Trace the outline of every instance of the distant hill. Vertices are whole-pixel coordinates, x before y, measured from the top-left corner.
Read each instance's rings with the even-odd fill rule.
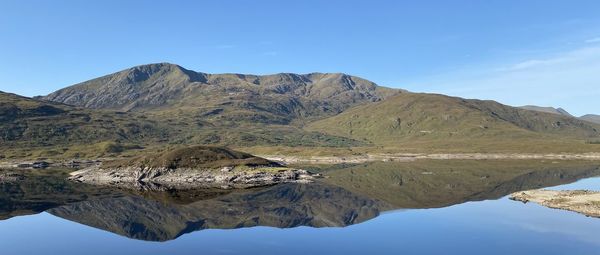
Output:
[[[518,107],[520,108],[533,111],[543,112],[550,113],[567,116],[572,116],[571,114],[562,108],[544,107],[536,106],[532,105],[529,105],[525,106]]]
[[[529,105],[527,106],[518,107],[523,109],[541,112],[551,113],[561,115],[572,117],[575,117],[569,113],[565,110],[561,108],[546,107],[542,107]],[[578,118],[578,119],[598,124],[600,124],[600,115],[588,114]]]
[[[580,118],[580,119],[591,122],[595,123],[600,124],[600,115],[588,114],[589,115],[585,115],[581,117]]]
[[[521,109],[508,106],[492,101],[471,100],[434,94],[403,93],[389,98],[383,101],[354,107],[336,116],[311,123],[307,129],[391,146],[397,146],[425,148],[440,148],[440,144],[449,147],[445,149],[472,147],[476,149],[476,145],[487,144],[486,148],[493,148],[496,143],[511,143],[525,148],[528,144],[526,140],[535,140],[539,142],[566,139],[581,139],[598,138],[600,134],[600,126],[596,125],[567,116]]]

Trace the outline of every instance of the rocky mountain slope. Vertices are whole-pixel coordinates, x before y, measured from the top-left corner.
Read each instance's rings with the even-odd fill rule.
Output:
[[[220,74],[200,73],[185,69],[177,65],[165,63],[138,66],[62,89],[42,98],[45,100],[59,102],[88,108],[124,111],[156,111],[165,110],[176,114],[180,111],[168,111],[174,109],[186,111],[185,115],[194,116],[205,121],[234,122],[247,121],[274,124],[288,124],[294,120],[313,119],[334,115],[354,105],[381,100],[400,91],[378,86],[372,82],[356,77],[344,74],[332,74],[314,73],[301,75],[288,73],[268,75]]]

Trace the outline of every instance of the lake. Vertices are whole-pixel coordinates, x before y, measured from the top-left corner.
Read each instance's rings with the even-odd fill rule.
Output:
[[[400,254],[597,254],[600,249],[600,219],[587,217],[576,213],[547,208],[531,203],[524,204],[506,199],[507,195],[515,191],[546,187],[557,189],[583,189],[600,190],[600,164],[592,162],[562,161],[481,161],[439,160],[396,163],[384,162],[353,165],[323,166],[306,166],[322,173],[325,177],[312,184],[282,184],[269,187],[241,190],[140,191],[99,187],[65,181],[65,170],[10,170],[22,174],[22,178],[0,182],[0,246],[3,254]]]

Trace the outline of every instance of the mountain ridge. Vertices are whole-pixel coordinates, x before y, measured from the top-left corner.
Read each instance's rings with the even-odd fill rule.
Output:
[[[175,106],[193,108],[200,114],[228,116],[233,115],[256,115],[260,118],[279,117],[281,123],[289,123],[296,119],[301,119],[309,115],[321,117],[334,115],[352,106],[362,103],[381,100],[391,95],[402,91],[383,87],[362,78],[339,73],[315,73],[303,74],[283,73],[268,75],[234,74],[211,74],[191,71],[175,64],[163,63],[137,66],[61,89],[41,98],[48,101],[54,101],[82,107],[97,109],[108,109],[122,111],[146,111]]]

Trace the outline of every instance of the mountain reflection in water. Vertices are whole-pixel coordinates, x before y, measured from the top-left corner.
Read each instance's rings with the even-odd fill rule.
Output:
[[[24,179],[0,182],[0,219],[5,220],[15,216],[39,213],[45,211],[55,216],[131,238],[150,241],[169,241],[187,233],[204,229],[232,229],[257,226],[288,228],[301,226],[318,227],[342,227],[360,223],[376,217],[386,211],[399,209],[432,208],[444,207],[465,202],[499,198],[516,191],[565,184],[584,178],[600,176],[600,167],[590,162],[565,161],[561,162],[495,161],[419,161],[407,163],[382,162],[322,169],[327,177],[310,184],[283,184],[269,187],[243,190],[145,191],[118,190],[68,182],[63,174],[49,172],[24,174]]]

